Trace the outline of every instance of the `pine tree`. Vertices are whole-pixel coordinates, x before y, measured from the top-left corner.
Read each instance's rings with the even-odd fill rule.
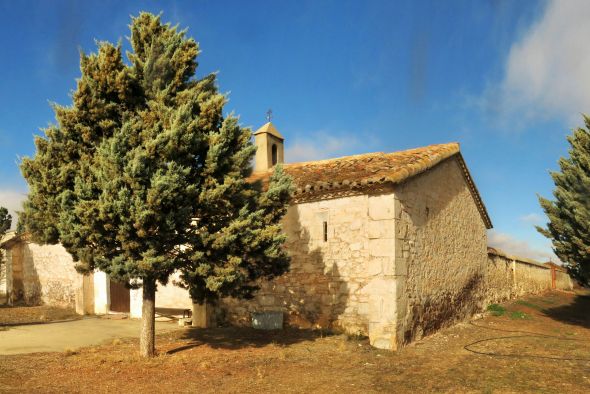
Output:
[[[1,206],[0,207],[0,242],[6,233],[10,229],[12,222],[12,218],[7,209]],[[2,272],[2,266],[4,262],[3,259],[3,252],[0,248],[0,275]]]
[[[577,128],[567,139],[570,145],[569,157],[559,159],[560,172],[550,172],[556,187],[553,192],[555,199],[554,201],[539,197],[540,204],[549,218],[547,228],[536,227],[538,231],[552,241],[554,252],[564,263],[571,275],[581,283],[586,285],[590,283],[590,131],[590,118],[584,115],[585,128]]]
[[[0,239],[3,237],[10,228],[12,223],[12,218],[8,211],[5,207],[0,206]]]
[[[46,136],[36,138],[37,153],[33,158],[23,160],[22,171],[30,186],[30,193],[24,207],[23,222],[35,240],[48,243],[61,242],[77,263],[76,268],[83,273],[100,269],[116,280],[125,282],[131,287],[142,287],[143,303],[140,351],[143,356],[153,356],[155,349],[155,294],[158,283],[166,284],[171,273],[178,270],[190,271],[198,256],[208,256],[215,242],[205,243],[201,239],[210,240],[227,232],[224,226],[235,225],[236,221],[226,221],[226,217],[248,217],[251,210],[264,211],[264,199],[254,186],[246,186],[251,170],[250,162],[255,150],[249,129],[241,128],[233,115],[222,116],[226,97],[218,92],[214,73],[196,80],[198,47],[195,41],[152,14],[142,13],[130,24],[132,52],[127,54],[130,64],[123,62],[120,46],[100,41],[97,54],[81,55],[81,75],[70,107],[54,106],[57,124],[45,130]],[[208,239],[200,232],[199,222],[220,223]],[[270,262],[276,257],[271,252],[281,248],[282,238],[278,234],[267,249]],[[282,206],[267,204],[270,215],[283,215],[285,199]],[[232,276],[234,272],[229,269],[224,272],[214,271],[208,275]],[[263,276],[267,267],[260,265],[261,270],[256,277]],[[283,174],[277,183],[290,182]],[[219,279],[205,279],[208,284]],[[258,206],[249,201],[261,201]]]

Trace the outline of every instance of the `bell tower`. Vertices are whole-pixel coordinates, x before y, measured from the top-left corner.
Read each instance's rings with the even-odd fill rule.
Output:
[[[284,138],[269,120],[269,121],[257,130],[254,134],[255,138],[255,142],[257,149],[255,159],[255,165],[254,170],[255,172],[268,170],[279,163],[284,163]]]

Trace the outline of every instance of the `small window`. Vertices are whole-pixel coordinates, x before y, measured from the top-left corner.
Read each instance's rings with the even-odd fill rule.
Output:
[[[277,164],[277,148],[276,144],[273,144],[271,148],[272,162],[272,164],[273,166]]]
[[[323,224],[323,238],[324,242],[327,242],[328,238],[328,225],[327,221],[324,221]]]

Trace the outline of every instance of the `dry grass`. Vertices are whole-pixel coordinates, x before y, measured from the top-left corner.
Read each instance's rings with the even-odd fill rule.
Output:
[[[0,306],[0,326],[7,324],[20,324],[41,323],[53,321],[66,320],[80,318],[73,309],[60,308],[48,306],[16,306],[12,307],[8,306]]]
[[[550,293],[542,296],[525,298],[528,304],[515,302],[503,305],[508,313],[502,316],[489,316],[471,323],[463,323],[445,330],[396,352],[381,351],[371,348],[366,340],[337,335],[331,336],[311,331],[289,330],[278,332],[266,332],[233,328],[175,331],[158,337],[159,356],[149,360],[138,358],[136,340],[125,340],[103,346],[83,349],[76,352],[35,354],[14,356],[0,356],[0,392],[42,391],[47,392],[107,392],[111,391],[148,392],[390,392],[589,392],[590,383],[590,297],[582,294]],[[514,312],[525,314],[527,319],[510,319]]]

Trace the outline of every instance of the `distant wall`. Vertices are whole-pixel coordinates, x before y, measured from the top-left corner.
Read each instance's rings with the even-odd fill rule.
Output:
[[[528,294],[535,294],[543,291],[552,289],[552,272],[551,268],[533,260],[508,255],[501,251],[493,248],[488,248],[488,263],[486,267],[485,278],[483,290],[486,305],[493,303],[497,303]],[[573,283],[568,273],[558,269],[556,271],[555,289],[564,290],[571,290],[573,287]]]
[[[7,292],[6,285],[7,287],[6,278],[6,272],[5,251],[2,249],[0,249],[0,262],[1,260],[0,267],[0,304],[3,304],[7,302]]]
[[[82,287],[82,276],[75,271],[72,258],[61,245],[40,245],[23,240],[18,240],[11,243],[6,250],[7,277],[6,282],[7,291],[10,303],[17,303],[21,302],[30,305],[44,304],[62,307],[76,308],[76,295]]]
[[[566,273],[568,272],[556,270],[556,288],[559,289],[572,290],[574,284],[572,279],[569,274]]]

